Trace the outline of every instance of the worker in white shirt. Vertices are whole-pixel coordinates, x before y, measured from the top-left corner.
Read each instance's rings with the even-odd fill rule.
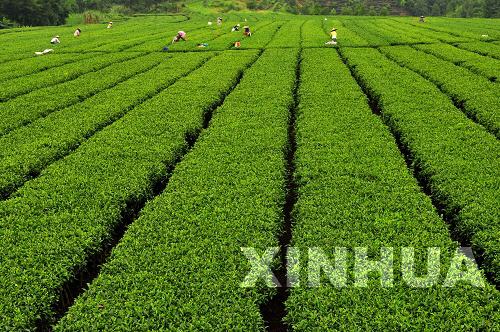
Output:
[[[57,35],[51,39],[50,43],[53,44],[60,44],[60,38],[59,40],[60,36],[58,35]]]

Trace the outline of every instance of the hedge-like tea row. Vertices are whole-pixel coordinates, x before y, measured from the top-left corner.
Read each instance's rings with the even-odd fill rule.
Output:
[[[225,50],[226,49],[233,48],[235,42],[238,41],[242,42],[248,38],[243,36],[243,28],[247,23],[241,22],[240,32],[234,32],[225,34],[215,39],[209,43],[209,49]],[[271,26],[272,22],[267,21],[263,22],[259,22],[254,25],[249,24],[254,37],[258,33],[260,35],[263,30],[270,26]]]
[[[354,33],[358,35],[363,37],[366,41],[368,46],[374,46],[387,45],[389,44],[388,40],[376,33],[365,28],[360,26],[358,21],[353,19],[343,19],[341,21],[345,27]],[[341,30],[338,30],[338,37],[340,41]]]
[[[148,39],[136,46],[132,46],[129,50],[138,51],[162,51],[163,47],[166,46],[170,48],[181,48],[187,43],[191,46],[191,49],[195,50],[196,44],[204,42],[204,39],[200,40],[200,36],[216,36],[225,31],[230,27],[224,27],[224,29],[216,27],[210,28],[205,20],[201,22],[198,20],[170,28],[162,33],[153,38]],[[171,44],[172,40],[180,29],[187,33],[188,42],[181,42],[176,45]]]
[[[251,37],[247,38],[241,38],[241,49],[258,49],[265,48],[271,41],[284,23],[280,21],[278,22],[274,22],[259,29],[254,31]]]
[[[217,40],[220,38],[229,38],[237,36],[238,38],[242,38],[243,26],[247,23],[236,21],[230,21],[226,18],[223,25],[219,27],[214,23],[212,27],[208,27],[206,22],[204,22],[204,26],[200,29],[196,30],[191,33],[188,33],[188,42],[179,42],[169,46],[171,51],[203,51],[215,49],[221,49],[216,47],[218,43]],[[236,32],[232,32],[231,29],[239,22],[241,26],[240,31]],[[207,43],[209,47],[201,48],[196,46],[201,43]],[[223,49],[226,49],[233,44],[228,42]]]
[[[386,29],[391,31],[392,34],[397,35],[402,35],[413,37],[415,44],[430,43],[440,43],[438,42],[450,43],[467,41],[468,39],[462,36],[457,36],[444,32],[436,31],[432,31],[428,29],[423,28],[419,26],[414,26],[407,24],[400,23],[390,18],[391,19],[372,20],[373,24],[377,26],[383,26],[382,32]]]
[[[500,76],[500,60],[494,59],[484,56],[446,44],[433,44],[431,45],[415,45],[414,47],[420,50],[434,55],[442,59],[449,61],[466,68],[478,74],[486,77],[492,81],[496,81]]]
[[[233,49],[235,41],[241,41],[241,49],[256,48],[263,48],[269,43],[283,22],[275,22],[265,21],[256,23],[255,25],[249,24],[252,34],[251,38],[243,36],[243,27],[249,23],[242,22],[241,25],[240,31],[226,33],[210,42],[208,49],[219,50]]]
[[[16,61],[12,61],[8,63],[0,65],[0,81],[2,81],[3,88],[11,84],[5,81],[23,76],[30,75],[56,67],[64,68],[64,64],[75,62],[90,57],[90,55],[59,54],[53,54],[53,55],[40,58],[34,57],[29,58]]]
[[[254,331],[263,330],[263,323],[258,306],[268,299],[273,292],[273,288],[245,288],[239,287],[251,267],[239,247],[253,247],[259,252],[278,245],[284,199],[285,175],[284,151],[287,145],[287,132],[289,109],[293,101],[292,91],[295,79],[296,50],[270,49],[246,72],[240,84],[216,112],[207,131],[195,145],[193,149],[176,168],[165,191],[142,210],[140,218],[133,223],[96,280],[62,320],[55,331],[92,330],[147,330]]]
[[[393,44],[403,44],[426,43],[434,43],[439,41],[434,37],[432,37],[422,34],[414,29],[410,29],[402,33],[401,29],[388,24],[389,20],[369,20],[367,28],[375,32],[384,36],[390,36],[391,42]]]
[[[330,37],[330,32],[333,27],[337,28],[339,45],[344,46],[368,46],[369,44],[364,38],[349,29],[343,24],[341,20],[334,20],[328,19],[323,21],[323,27],[326,34]]]
[[[136,37],[128,38],[124,40],[120,39],[120,40],[104,44],[92,49],[91,52],[112,52],[129,51],[134,48],[139,47],[144,44],[148,42],[155,41],[157,44],[155,49],[152,50],[156,51],[161,50],[161,46],[165,45],[167,40],[168,32],[162,31]],[[171,31],[170,35],[177,32]],[[161,40],[161,42],[158,41]]]
[[[171,38],[180,30],[185,30],[190,31],[193,29],[199,29],[206,26],[206,22],[201,23],[198,19],[193,21],[183,22],[176,24],[168,24],[160,23],[154,26],[148,27],[148,26],[138,29],[137,32],[129,33],[127,27],[125,33],[122,30],[123,37],[114,37],[108,40],[104,44],[100,44],[90,50],[95,51],[100,51],[113,52],[126,50],[128,51],[135,47],[142,45],[147,42],[154,41],[159,42],[157,46],[154,50],[161,50],[161,48],[167,41],[171,41]],[[121,26],[119,30],[123,29]]]
[[[152,54],[138,57],[138,55],[133,53],[116,53],[114,60],[116,62],[101,70],[83,75],[73,80],[60,84],[37,90],[31,93],[16,98],[0,104],[0,136],[21,126],[28,124],[37,119],[64,108],[78,103],[95,94],[105,89],[110,88],[123,81],[156,65],[167,57],[163,54]]]
[[[432,39],[437,40],[448,43],[459,42],[466,41],[468,38],[455,36],[444,32],[432,31],[418,26],[414,26],[400,22],[396,21],[392,18],[388,19],[384,19],[384,24],[392,27],[396,29],[401,33],[407,34],[408,33],[413,34],[411,35],[421,36],[428,40],[428,39]]]
[[[338,35],[338,46],[367,46],[369,43],[364,39],[344,25],[342,21],[329,18],[322,18],[310,19],[304,23],[302,36],[303,40],[303,47],[310,48],[326,47],[325,42],[331,41],[330,32],[332,28],[336,28]]]
[[[206,51],[206,54],[189,53],[180,55],[164,56],[166,61],[154,68],[87,99],[83,102],[50,115],[27,126],[18,129],[0,138],[0,197],[7,195],[27,180],[31,174],[38,174],[50,163],[73,150],[84,140],[125,114],[130,110],[159,92],[179,78],[184,76],[198,66],[212,54]],[[183,65],[178,65],[178,61],[182,61]]]
[[[84,31],[77,41],[72,40],[64,44],[61,40],[61,45],[57,45],[61,52],[87,52],[107,45],[119,41],[123,41],[140,37],[147,38],[152,34],[157,34],[162,32],[169,33],[164,37],[171,40],[170,34],[179,30],[186,29],[185,27],[200,26],[201,22],[198,20],[176,23],[172,23],[162,22],[159,18],[156,20],[147,19],[142,21],[132,20],[131,24],[124,25],[119,23],[115,24],[112,29],[107,29],[103,26],[99,31]]]
[[[135,18],[124,21],[115,21],[113,29],[106,29],[107,23],[81,26],[82,30],[82,35],[78,38],[73,37],[73,33],[77,26],[70,27],[66,26],[52,27],[45,27],[37,32],[21,33],[16,33],[2,44],[1,48],[11,54],[26,53],[32,56],[34,51],[40,51],[46,48],[53,48],[55,53],[68,52],[78,53],[87,52],[101,46],[119,41],[123,42],[129,39],[141,37],[146,38],[150,34],[164,32],[169,29],[178,29],[186,24],[191,24],[193,21],[185,22],[169,22],[168,17],[156,18],[152,16],[147,18]],[[50,39],[55,35],[60,35],[61,44],[55,45],[50,45]]]
[[[302,250],[301,265],[304,270],[300,286],[291,289],[291,294],[286,303],[288,311],[287,321],[294,331],[323,331],[386,330],[399,331],[492,329],[500,323],[500,295],[492,286],[482,289],[465,285],[447,289],[437,285],[431,288],[412,288],[404,283],[400,271],[402,247],[414,247],[416,253],[425,253],[428,246],[441,248],[441,264],[446,266],[454,252],[455,244],[450,240],[445,222],[437,216],[430,200],[424,195],[407,167],[390,132],[378,117],[373,115],[363,93],[336,53],[328,50],[305,50],[303,54],[301,82],[299,92],[300,102],[297,120],[296,176],[298,187],[298,200],[295,206],[292,236],[292,247]],[[394,248],[394,287],[382,288],[377,278],[367,287],[355,287],[351,272],[345,287],[336,288],[324,279],[319,287],[308,287],[307,268],[312,257],[307,255],[309,248],[319,247],[331,260],[336,247],[352,248],[365,246],[376,258],[384,246]],[[427,273],[426,264],[419,261],[416,272],[419,276]],[[472,311],[470,303],[477,303]]]
[[[343,49],[342,52],[362,82],[378,101],[385,121],[400,138],[402,144],[411,154],[413,166],[418,171],[418,175],[426,184],[434,201],[444,210],[445,215],[451,218],[453,233],[457,234],[465,243],[471,243],[473,247],[486,261],[483,266],[486,271],[492,273],[495,281],[500,283],[500,244],[497,238],[490,237],[500,234],[500,210],[497,205],[500,200],[500,148],[497,139],[483,128],[466,118],[434,85],[408,69],[400,67],[374,49]]]
[[[446,29],[459,35],[464,33],[464,35],[477,40],[490,41],[500,38],[500,31],[498,28],[498,21],[490,19],[465,20],[454,18],[433,17],[429,21],[433,27],[438,27]]]
[[[437,85],[457,103],[461,105],[469,117],[471,117],[499,139],[500,137],[500,87],[494,83],[465,69],[426,53],[418,51],[408,46],[398,46],[396,47],[386,47],[380,48],[381,52],[398,63],[420,74]]]
[[[10,53],[14,55],[21,53],[27,53],[32,56],[34,51],[40,51],[46,48],[53,48],[56,53],[65,52],[87,52],[101,47],[106,50],[106,45],[118,42],[128,43],[127,40],[141,38],[148,39],[151,34],[165,33],[164,37],[169,43],[172,38],[171,34],[179,30],[183,30],[187,31],[195,26],[201,27],[205,27],[207,20],[203,17],[196,17],[192,20],[180,22],[172,22],[167,16],[159,17],[150,16],[141,18],[137,17],[124,21],[115,21],[112,29],[106,29],[106,24],[94,24],[82,26],[82,35],[78,38],[73,38],[73,33],[76,27],[45,27],[37,32],[30,32],[14,33],[12,37],[1,39],[5,39],[0,46],[0,53]],[[57,45],[50,45],[50,39],[55,35],[60,35],[61,44]],[[165,42],[161,42],[160,51]]]
[[[500,45],[492,44],[494,43],[478,42],[472,42],[470,43],[462,43],[457,45],[457,47],[477,53],[482,55],[487,56],[498,59],[500,59]]]
[[[57,52],[62,49],[66,49],[72,45],[81,45],[89,41],[95,40],[95,37],[91,38],[90,34],[94,35],[94,32],[106,30],[104,25],[88,25],[83,28],[83,33],[81,38],[77,38],[73,37],[73,33],[76,27],[61,26],[56,28],[41,28],[35,31],[14,33],[4,37],[0,45],[0,53],[15,56],[19,54],[27,54],[30,56],[34,56],[34,51],[43,51],[44,49],[51,48]],[[55,45],[50,44],[50,40],[56,35],[60,35],[61,44]]]
[[[329,41],[329,31],[327,35],[323,29],[323,23],[320,18],[315,19],[310,19],[305,22],[302,27],[302,46],[307,48],[308,47],[324,47],[325,42]]]
[[[45,71],[25,76],[10,80],[2,85],[0,92],[0,101],[5,101],[20,95],[29,93],[39,89],[44,88],[75,79],[85,74],[97,71],[128,58],[122,54],[107,54],[96,57],[83,56],[81,60],[64,65],[60,67],[52,68]],[[13,66],[17,65],[14,62]],[[15,70],[13,67],[11,70]]]
[[[37,179],[27,182],[12,199],[0,202],[0,244],[4,249],[0,255],[0,327],[5,330],[33,329],[38,319],[52,316],[51,306],[57,299],[63,285],[72,279],[74,271],[85,266],[90,255],[97,253],[128,211],[128,206],[135,206],[152,197],[155,186],[165,178],[168,169],[187,147],[186,137],[199,131],[203,124],[205,112],[217,102],[235,84],[240,72],[256,58],[256,52],[239,52],[237,57],[227,52],[208,62],[201,68],[176,83],[152,99],[136,108],[80,146],[75,152],[45,169]],[[212,84],[206,84],[207,77],[218,72],[216,81]]]
[[[0,55],[0,64],[4,65],[5,64],[9,62],[19,60],[26,59],[32,56],[30,55],[32,54],[14,54],[16,55],[8,54],[4,54]]]
[[[82,26],[82,34],[78,39],[72,35],[77,26],[70,27],[64,26],[38,29],[39,31],[16,33],[2,42],[0,48],[0,54],[9,53],[13,54],[26,53],[32,56],[34,51],[39,51],[49,48],[54,49],[55,53],[66,52],[87,52],[95,47],[119,40],[136,37],[143,36],[149,32],[160,32],[169,27],[173,27],[177,25],[181,26],[185,23],[173,23],[163,22],[164,20],[152,17],[145,19],[136,18],[122,22],[115,21],[113,29],[106,29],[106,24],[94,24]],[[50,39],[56,35],[60,35],[61,44],[55,45],[50,44]]]
[[[291,20],[283,24],[280,29],[275,35],[271,42],[267,46],[267,48],[287,48],[299,48],[301,45],[301,28],[305,21],[297,19],[295,20]]]
[[[467,30],[471,31],[475,34],[475,38],[480,40],[489,42],[500,39],[500,29],[498,29],[498,20],[483,20],[471,20],[464,23],[460,20],[455,19],[453,20],[449,20],[448,24],[451,22],[455,23],[458,26],[465,26]],[[441,17],[437,20],[446,23],[448,20],[444,20]],[[441,22],[438,23],[441,24]]]
[[[362,29],[376,35],[380,38],[385,40],[389,45],[404,44],[410,44],[422,42],[436,42],[436,40],[419,34],[414,31],[410,31],[406,33],[402,34],[400,30],[385,24],[383,20],[361,19],[356,20],[356,24]]]
[[[189,50],[193,51],[198,50],[208,50],[205,48],[197,48],[196,46],[201,43],[206,43],[211,41],[219,36],[230,32],[230,25],[234,23],[225,22],[225,25],[221,27],[216,26],[208,27],[206,20],[202,23],[198,23],[192,22],[189,27],[179,27],[175,30],[170,30],[163,34],[161,38],[156,40],[157,45],[154,45],[154,40],[148,43],[148,46],[139,45],[136,49],[144,49],[148,48],[153,51],[161,51],[163,46],[168,46],[172,50]],[[187,31],[187,42],[182,41],[174,44],[170,43],[179,30]]]
[[[168,46],[170,49],[170,51],[202,51],[211,50],[211,42],[219,36],[231,33],[230,31],[224,31],[229,28],[225,26],[224,30],[220,29],[211,30],[208,28],[204,28],[203,30],[199,30],[198,33],[190,33],[188,41],[176,43]],[[202,44],[202,43],[210,45],[207,47],[199,47],[196,45]],[[172,37],[176,35],[173,33]]]
[[[449,24],[436,24],[435,19],[437,18],[427,18],[427,22],[423,24],[418,22],[415,18],[395,18],[393,19],[406,24],[408,24],[421,29],[425,29],[434,33],[444,33],[452,35],[462,39],[464,41],[477,40],[482,39],[481,35],[485,32],[472,32],[471,29],[465,29],[461,22],[456,22]]]

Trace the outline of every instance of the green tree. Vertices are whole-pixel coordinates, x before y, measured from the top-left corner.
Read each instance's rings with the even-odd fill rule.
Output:
[[[8,18],[22,25],[32,26],[41,25],[59,25],[64,24],[69,12],[69,7],[66,0],[1,0],[0,5],[0,12]]]
[[[453,14],[455,10],[456,4],[452,3],[454,2],[451,2],[451,1],[447,3],[445,12],[447,16],[448,15],[452,15]]]
[[[341,14],[344,15],[353,15],[354,11],[353,10],[350,6],[342,6],[341,10]]]
[[[436,0],[435,3],[437,3],[439,5],[440,11],[442,15],[446,13],[447,1],[448,0]]]
[[[500,1],[496,0],[484,0],[484,7],[483,11],[485,17],[496,18],[500,18]]]
[[[359,16],[367,14],[366,13],[366,9],[363,3],[357,3],[354,9],[354,14]]]
[[[382,7],[380,11],[380,16],[389,16],[390,12],[390,8],[389,5],[386,5],[382,6]]]
[[[429,9],[428,4],[426,0],[416,0],[413,4],[413,12],[418,15],[422,15],[427,16],[429,12]]]
[[[462,9],[463,11],[461,16],[464,17],[479,17],[483,16],[483,2],[480,0],[464,0]]]
[[[112,5],[112,4],[111,0],[69,0],[68,3],[70,6],[71,11],[81,13],[87,10],[95,10],[106,11],[110,9]]]
[[[437,2],[436,2],[432,5],[431,10],[431,15],[434,16],[440,16],[441,14],[441,10]]]

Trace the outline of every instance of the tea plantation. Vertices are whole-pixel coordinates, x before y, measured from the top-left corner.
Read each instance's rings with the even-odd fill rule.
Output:
[[[0,330],[8,331],[440,331],[500,331],[500,19],[427,18],[424,23],[410,17],[329,17],[260,13],[233,13],[224,15],[220,26],[213,17],[179,15],[139,16],[115,22],[109,30],[105,24],[83,25],[81,37],[73,37],[74,26],[0,30]],[[268,248],[274,249],[254,288],[241,285],[255,264],[241,248],[254,248],[262,262]],[[292,273],[297,279],[286,287],[269,287],[269,282],[284,285]],[[427,257],[437,251],[440,265],[434,268]],[[337,29],[337,45],[328,44],[332,27]],[[186,31],[186,41],[171,42],[180,30]],[[459,247],[470,247],[474,257],[466,257]],[[244,25],[250,26],[252,37],[243,36]],[[61,44],[50,45],[53,36],[59,35]],[[52,49],[47,55],[35,56],[34,52]],[[383,276],[388,267],[393,272],[389,280]],[[415,263],[408,267],[408,250]],[[230,31],[239,22],[240,31]]]

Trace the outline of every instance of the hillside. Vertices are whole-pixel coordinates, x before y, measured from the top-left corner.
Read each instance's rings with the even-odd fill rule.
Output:
[[[204,5],[212,8],[216,8],[222,11],[247,9],[252,10],[262,10],[285,11],[300,14],[306,14],[313,15],[317,14],[326,15],[333,13],[351,15],[381,15],[379,14],[400,16],[409,14],[407,10],[400,6],[398,0],[366,0],[362,1],[350,0],[328,0],[312,1],[308,0],[302,1],[278,1],[256,0],[244,0],[234,1],[215,0],[204,2]]]

